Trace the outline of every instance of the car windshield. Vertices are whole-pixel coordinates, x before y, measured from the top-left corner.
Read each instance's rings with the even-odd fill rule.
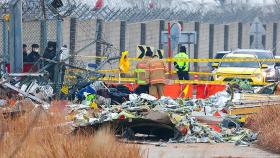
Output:
[[[220,67],[234,67],[249,68],[259,68],[260,66],[261,65],[257,62],[222,62],[220,65]],[[225,57],[224,59],[226,59]]]
[[[259,59],[273,59],[273,55],[270,53],[261,52],[257,52],[256,54]],[[272,65],[276,64],[273,62],[263,62],[262,64]]]
[[[255,54],[258,58],[259,59],[273,59],[273,57],[272,53],[266,52],[253,52],[255,53],[251,52],[238,52],[234,54]],[[276,63],[274,62],[262,62],[262,64],[270,65],[274,65]]]
[[[221,59],[227,54],[225,53],[220,53],[216,54],[215,60],[216,59]]]

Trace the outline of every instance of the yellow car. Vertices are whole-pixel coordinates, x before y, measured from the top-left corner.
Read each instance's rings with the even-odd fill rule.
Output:
[[[264,70],[268,68],[269,67],[265,64],[261,64],[260,62],[222,62],[220,63],[215,63],[212,65],[215,69],[216,68],[213,72],[213,79],[216,81],[223,81],[227,82],[232,80],[236,78],[247,80],[255,84],[260,84],[264,82],[265,82],[265,75],[266,75]],[[254,55],[250,54],[226,54],[223,59],[234,59],[238,58],[242,59],[251,58],[256,59],[258,58]]]

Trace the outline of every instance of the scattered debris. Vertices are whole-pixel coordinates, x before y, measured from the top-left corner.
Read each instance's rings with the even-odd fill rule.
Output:
[[[66,98],[70,98],[71,103],[66,106],[67,119],[72,125],[74,134],[81,131],[93,133],[95,129],[108,124],[114,126],[117,134],[129,140],[135,140],[144,135],[150,139],[165,140],[171,143],[179,142],[182,143],[218,143],[231,142],[241,146],[248,146],[257,139],[257,134],[243,127],[245,121],[241,116],[233,115],[229,111],[237,105],[248,105],[248,100],[242,100],[245,94],[252,94],[254,90],[247,82],[235,80],[231,82],[227,89],[213,95],[206,99],[184,99],[178,98],[175,100],[169,97],[162,97],[159,99],[144,93],[139,95],[135,94],[127,88],[123,86],[109,86],[101,81],[81,82],[77,83],[73,88],[65,87],[64,92]],[[19,93],[24,97],[31,98],[21,101],[16,101],[13,107],[7,107],[8,101],[5,99],[0,100],[1,112],[7,116],[14,116],[28,112],[42,104],[45,110],[49,109],[49,102],[52,98],[54,94],[53,87],[45,83],[39,83],[35,78],[29,82],[17,81],[13,84],[6,82],[2,82],[2,87],[7,87]],[[274,84],[258,90],[261,93],[274,93],[278,84]],[[29,102],[28,106],[22,106],[24,102]],[[38,105],[32,102],[32,100],[40,104]]]
[[[69,121],[73,121],[73,126],[77,129],[74,131],[90,131],[100,127],[102,124],[110,124],[116,127],[118,134],[128,139],[135,139],[136,134],[138,133],[164,140],[169,139],[169,143],[177,142],[186,143],[215,143],[232,142],[238,145],[246,145],[256,140],[256,134],[247,129],[243,128],[244,123],[240,117],[236,116],[231,116],[227,113],[227,109],[233,105],[231,98],[231,94],[224,90],[206,99],[180,99],[174,100],[168,97],[162,97],[158,99],[147,94],[142,94],[138,95],[134,94],[128,94],[128,101],[124,101],[121,105],[105,105],[101,103],[97,104],[97,96],[89,99],[85,96],[92,95],[96,95],[94,91],[88,93],[84,93],[84,99],[81,104],[71,104],[67,106],[68,116]]]

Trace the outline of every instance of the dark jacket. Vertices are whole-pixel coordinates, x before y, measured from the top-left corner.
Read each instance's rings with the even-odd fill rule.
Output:
[[[32,51],[28,56],[28,62],[37,62],[40,58],[40,56],[38,52]]]
[[[56,50],[51,50],[47,48],[46,49],[43,55],[43,58],[51,59],[52,60],[56,60],[54,59],[56,55]]]
[[[44,51],[43,58],[44,58],[52,60],[57,60],[55,59],[56,55],[56,50],[54,49],[55,50],[51,50],[47,48],[46,47],[45,53]],[[51,66],[46,69],[49,73],[50,74],[50,78],[53,82],[54,80],[54,74],[55,64],[50,62],[44,62],[44,66],[49,65],[47,64],[51,64]]]
[[[28,58],[28,54],[25,52],[23,52],[23,62],[29,62]]]

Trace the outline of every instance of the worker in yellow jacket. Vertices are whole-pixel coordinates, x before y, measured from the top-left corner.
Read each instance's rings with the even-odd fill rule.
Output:
[[[174,65],[176,69],[179,80],[189,80],[189,62],[183,61],[178,61],[174,62]],[[175,56],[174,58],[180,60],[189,59],[189,56],[186,50],[186,47],[185,46],[181,46],[180,48],[180,52],[176,55]]]

